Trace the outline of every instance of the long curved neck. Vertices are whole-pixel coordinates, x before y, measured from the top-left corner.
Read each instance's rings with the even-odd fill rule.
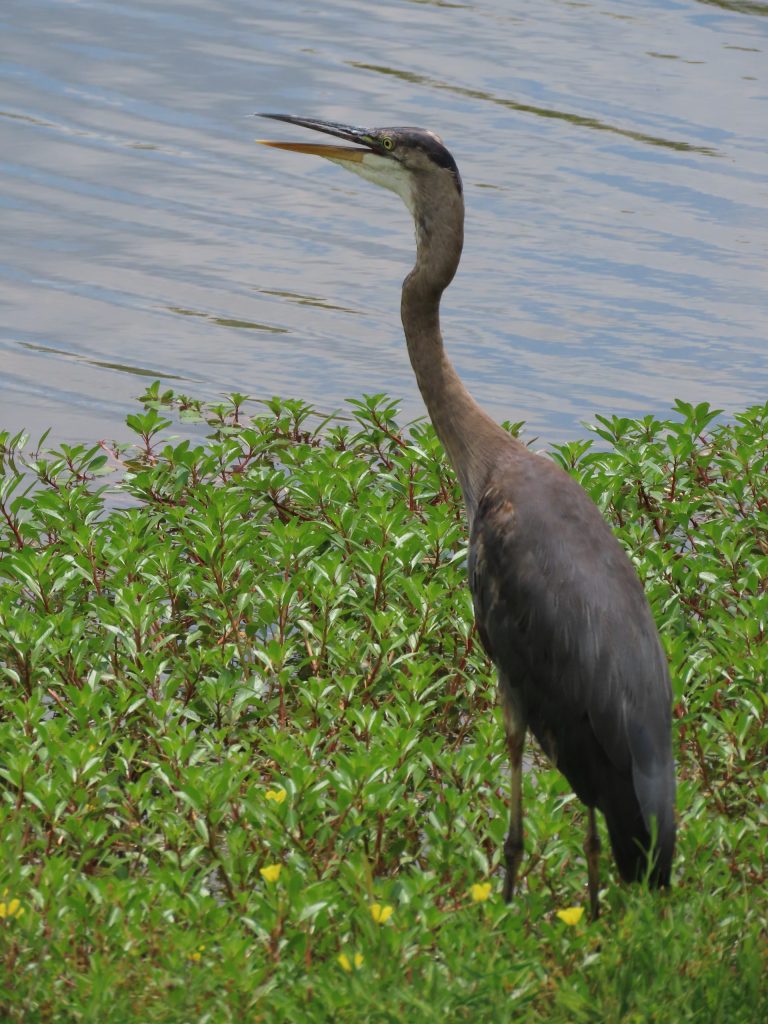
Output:
[[[417,259],[414,267],[403,283],[401,314],[410,360],[430,418],[456,472],[461,486],[470,524],[477,504],[499,453],[515,444],[509,435],[483,411],[464,385],[446,354],[440,327],[439,308],[442,294],[453,278],[459,263],[463,242],[463,202],[457,191],[438,206],[439,217],[429,221],[416,214]]]

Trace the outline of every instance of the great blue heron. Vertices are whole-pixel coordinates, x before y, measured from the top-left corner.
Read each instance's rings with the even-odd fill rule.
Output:
[[[628,882],[646,878],[653,887],[668,886],[675,840],[675,782],[671,743],[671,690],[666,661],[643,588],[625,552],[584,490],[552,461],[536,455],[493,421],[469,394],[446,355],[439,323],[440,297],[455,276],[463,246],[464,203],[461,178],[453,156],[433,132],[409,127],[364,129],[288,115],[261,115],[331,135],[354,146],[258,140],[276,148],[322,156],[401,196],[415,219],[416,263],[402,285],[401,316],[411,363],[430,418],[458,476],[465,503],[470,536],[469,575],[479,636],[496,667],[511,767],[511,820],[504,846],[506,869],[503,898],[511,899],[523,853],[522,753],[528,727],[589,811],[585,845],[591,915],[597,917],[599,840],[594,809],[603,811],[620,876]]]

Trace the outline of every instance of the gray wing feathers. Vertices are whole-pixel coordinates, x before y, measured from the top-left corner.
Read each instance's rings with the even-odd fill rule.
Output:
[[[584,490],[554,465],[531,454],[506,463],[480,498],[473,525],[470,549],[471,583],[480,635],[493,660],[514,686],[523,689],[530,708],[531,727],[536,734],[536,715],[542,719],[539,728],[561,733],[561,744],[569,741],[568,727],[587,717],[598,743],[618,772],[631,772],[636,794],[648,832],[655,817],[660,831],[673,832],[674,777],[670,739],[671,691],[666,662],[643,590],[630,561]]]

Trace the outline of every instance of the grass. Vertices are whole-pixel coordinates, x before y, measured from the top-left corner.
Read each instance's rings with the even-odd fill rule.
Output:
[[[578,440],[551,453],[585,485],[614,525],[645,582],[674,675],[680,833],[672,891],[661,895],[621,885],[604,854],[604,916],[594,925],[557,912],[586,905],[582,810],[559,774],[538,761],[525,779],[526,850],[521,891],[508,908],[500,900],[500,853],[506,826],[504,748],[492,674],[475,634],[464,568],[466,537],[457,486],[429,426],[398,426],[394,404],[380,395],[351,403],[347,420],[322,421],[301,402],[275,400],[246,414],[243,395],[213,407],[154,387],[129,422],[137,443],[122,449],[78,446],[45,453],[0,433],[0,1018],[22,1023],[523,1021],[530,1022],[754,1022],[768,1019],[766,860],[767,751],[768,405],[749,409],[725,425],[707,407],[678,404],[669,421],[600,419],[598,444]],[[198,443],[173,436],[173,417],[202,424],[207,437]]]

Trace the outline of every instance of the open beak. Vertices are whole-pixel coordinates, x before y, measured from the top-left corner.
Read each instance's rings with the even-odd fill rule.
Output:
[[[311,154],[337,161],[361,162],[366,154],[374,150],[373,139],[365,129],[313,119],[303,118],[291,115],[261,113],[260,116],[293,124],[356,143],[356,147],[311,143],[296,143],[257,139],[258,143],[285,150]]]

